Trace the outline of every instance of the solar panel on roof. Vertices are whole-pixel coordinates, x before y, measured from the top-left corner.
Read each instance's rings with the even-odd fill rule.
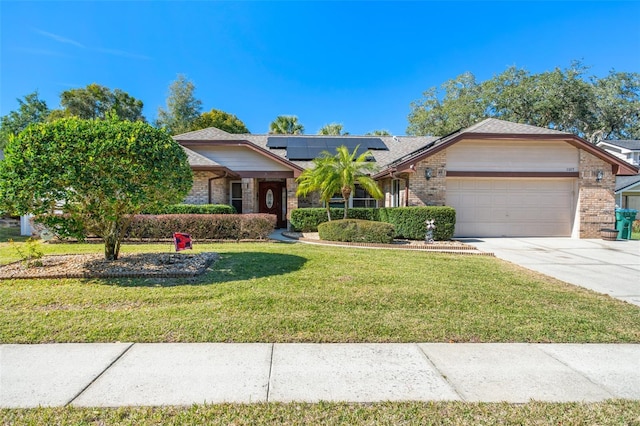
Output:
[[[316,157],[310,153],[310,149],[307,147],[293,147],[289,146],[287,149],[287,158],[290,160],[310,160]]]
[[[287,148],[288,137],[284,137],[280,136],[278,137],[270,136],[268,137],[267,138],[267,142],[266,146],[269,148],[278,149]]]

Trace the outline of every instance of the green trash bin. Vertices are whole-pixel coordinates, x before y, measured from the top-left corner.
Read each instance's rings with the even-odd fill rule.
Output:
[[[617,239],[630,239],[632,231],[632,224],[636,217],[638,211],[634,209],[616,209],[616,228],[618,231]]]

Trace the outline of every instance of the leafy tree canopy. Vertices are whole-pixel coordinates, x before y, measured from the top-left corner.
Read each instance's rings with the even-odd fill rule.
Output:
[[[350,134],[348,132],[344,132],[343,125],[338,123],[331,123],[325,125],[318,131],[318,135],[346,135]]]
[[[239,134],[250,133],[244,123],[234,115],[217,109],[212,109],[211,111],[203,113],[196,119],[191,129],[192,130],[198,130],[210,127],[214,127],[232,134]]]
[[[327,208],[328,220],[332,220],[329,213],[329,202],[336,193],[341,193],[344,201],[344,219],[347,219],[349,199],[351,194],[355,189],[356,183],[362,186],[369,194],[378,199],[383,198],[384,194],[375,180],[371,179],[370,174],[376,171],[376,164],[368,161],[371,155],[370,150],[358,155],[359,145],[351,153],[346,146],[341,146],[336,149],[336,155],[323,151],[319,157],[313,160],[313,167],[304,170],[297,179],[298,184],[297,195],[305,196],[311,192],[318,191],[322,200]]]
[[[275,120],[270,123],[269,128],[269,134],[293,134],[295,135],[304,134],[304,127],[299,121],[297,116],[293,116],[279,115]]]
[[[440,89],[433,87],[423,93],[423,98],[412,103],[407,133],[415,135],[434,135],[441,136],[471,125],[485,118],[491,117],[574,133],[595,143],[603,139],[640,139],[640,74],[611,71],[608,76],[601,78],[586,75],[588,69],[579,62],[574,62],[566,69],[557,68],[552,71],[535,74],[512,66],[489,80],[478,83],[473,75],[468,72],[444,83]]]
[[[389,131],[382,129],[378,130],[374,130],[370,132],[365,133],[366,136],[391,136],[391,134]]]
[[[166,110],[160,107],[158,110],[158,117],[156,121],[156,126],[167,130],[171,135],[175,135],[187,132],[192,130],[196,121],[200,116],[202,105],[201,100],[195,98],[195,85],[183,75],[179,74],[176,79],[169,87],[169,92],[166,103],[168,105]]]
[[[50,113],[50,111],[45,101],[40,99],[37,90],[23,97],[23,99],[17,99],[19,106],[18,110],[12,111],[7,115],[0,118],[0,150],[4,147],[8,141],[10,135],[16,135],[26,128],[29,124],[42,122],[46,120]]]
[[[56,112],[52,118],[56,119],[65,116],[73,116],[84,119],[105,119],[114,115],[122,120],[137,121],[146,121],[142,114],[143,102],[131,96],[127,93],[119,89],[112,90],[106,87],[93,83],[83,88],[73,89],[62,92],[60,96],[61,100],[60,103],[63,108],[61,112]]]
[[[107,120],[85,120],[73,117],[46,123],[32,124],[15,137],[11,136],[5,150],[5,160],[0,163],[0,209],[18,214],[32,213],[41,217],[44,223],[60,233],[82,238],[86,235],[97,235],[105,240],[105,258],[112,260],[117,259],[121,241],[133,215],[166,204],[181,202],[191,188],[192,174],[184,150],[165,132],[142,122]],[[54,211],[61,211],[63,215],[53,215]]]

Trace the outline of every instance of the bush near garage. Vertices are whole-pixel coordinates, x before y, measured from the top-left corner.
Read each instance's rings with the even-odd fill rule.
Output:
[[[456,213],[454,208],[446,206],[426,206],[424,207],[363,208],[353,208],[348,211],[349,218],[383,222],[393,224],[396,230],[395,238],[403,238],[415,240],[421,240],[425,238],[426,230],[426,219],[435,220],[436,227],[434,234],[434,240],[450,240],[454,234],[456,218]],[[300,232],[317,232],[319,224],[328,222],[326,209],[320,208],[304,208],[292,210],[291,215],[291,224],[294,230]],[[332,219],[342,217],[343,209],[337,208],[330,209]]]
[[[381,243],[388,244],[392,242],[395,234],[395,230],[393,225],[387,223],[356,219],[344,219],[342,220],[334,220],[325,222],[318,225],[318,230],[320,239],[328,241],[356,242],[377,243]]]
[[[302,232],[318,232],[318,225],[328,221],[327,212],[325,208],[301,208],[292,210],[290,220],[293,231]],[[359,219],[373,221],[379,221],[379,208],[352,208],[348,210],[348,219]],[[332,220],[342,219],[344,214],[344,208],[330,208],[330,212]]]
[[[194,240],[230,240],[253,239],[267,239],[269,235],[275,228],[277,219],[275,215],[265,214],[244,214],[240,215],[222,214],[170,214],[166,215],[136,215],[133,219],[125,238],[129,240],[146,241],[155,241],[171,238],[174,232],[189,233]]]
[[[236,210],[233,206],[222,204],[205,204],[201,205],[189,204],[175,204],[163,206],[144,212],[146,214],[153,214],[157,215],[166,214],[237,214]]]
[[[380,221],[390,223],[395,226],[397,238],[404,238],[414,240],[420,240],[425,238],[426,230],[426,220],[435,220],[434,240],[450,240],[454,235],[456,219],[456,213],[454,208],[446,206],[425,206],[423,207],[408,207],[380,208]]]

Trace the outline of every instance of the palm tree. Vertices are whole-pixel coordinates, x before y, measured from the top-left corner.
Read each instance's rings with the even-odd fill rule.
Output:
[[[298,122],[298,116],[291,116],[281,115],[276,117],[276,119],[270,123],[269,128],[269,134],[289,134],[298,135],[304,133],[304,126]]]
[[[330,123],[332,124],[327,124],[322,127],[318,132],[318,135],[347,135],[350,133],[346,132],[343,132],[343,125],[338,123]]]
[[[365,136],[391,136],[391,134],[389,131],[382,129],[378,130],[374,130],[370,132],[365,133]]]
[[[348,204],[351,193],[355,190],[356,183],[360,185],[375,198],[379,199],[383,197],[383,193],[375,181],[369,175],[376,170],[375,164],[368,161],[371,154],[369,150],[357,156],[358,145],[351,154],[346,146],[341,146],[336,149],[337,153],[333,155],[326,151],[322,152],[321,156],[313,160],[314,167],[306,170],[297,178],[299,184],[297,194],[305,196],[312,191],[319,191],[321,200],[326,204],[328,217],[330,221],[329,202],[335,193],[340,192],[344,201],[344,220],[348,215]]]

